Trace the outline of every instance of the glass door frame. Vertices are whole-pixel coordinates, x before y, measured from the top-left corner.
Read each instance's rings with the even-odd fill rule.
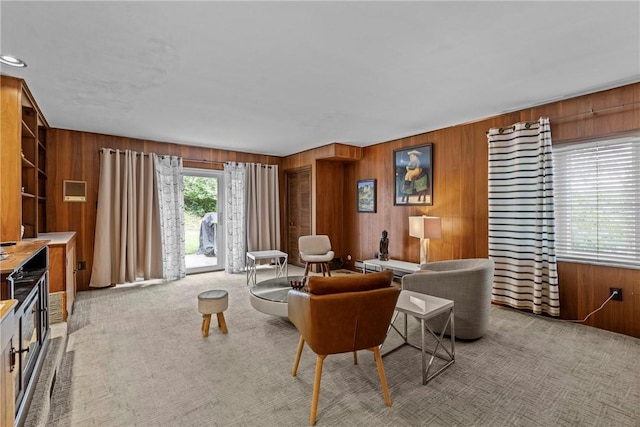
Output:
[[[217,188],[218,192],[217,197],[217,218],[218,220],[216,234],[216,254],[217,264],[211,266],[195,267],[188,268],[186,274],[193,274],[216,271],[224,270],[225,266],[225,230],[224,216],[222,210],[224,203],[224,171],[220,170],[216,170],[195,168],[185,168],[183,170],[183,176],[189,176],[211,178],[216,178],[218,183]]]

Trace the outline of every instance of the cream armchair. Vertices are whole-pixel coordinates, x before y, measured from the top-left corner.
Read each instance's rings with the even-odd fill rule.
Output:
[[[425,271],[402,276],[402,289],[453,300],[454,304],[455,333],[456,338],[472,340],[482,337],[488,331],[494,272],[494,260],[479,258],[430,262],[419,267]],[[439,332],[446,320],[446,315],[440,315],[427,322],[434,331]]]
[[[331,248],[331,243],[329,237],[326,235],[309,235],[300,237],[298,242],[300,259],[306,263],[304,274],[305,277],[308,276],[309,271],[312,264],[320,264],[323,275],[331,276],[329,264],[333,259],[334,255],[334,252]]]

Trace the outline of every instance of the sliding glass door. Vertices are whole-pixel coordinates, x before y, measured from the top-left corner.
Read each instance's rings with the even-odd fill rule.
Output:
[[[223,172],[209,170],[185,168],[183,181],[184,193],[185,261],[187,274],[206,272],[224,269],[224,223],[221,213],[221,209],[224,205],[223,196]]]

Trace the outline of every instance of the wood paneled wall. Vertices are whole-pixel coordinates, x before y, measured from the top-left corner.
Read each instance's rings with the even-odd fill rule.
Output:
[[[47,166],[48,175],[47,186],[47,223],[48,231],[75,231],[77,235],[77,261],[85,260],[88,268],[77,273],[77,290],[87,290],[92,269],[97,197],[100,167],[99,152],[100,147],[168,155],[177,155],[187,159],[194,159],[220,163],[197,163],[189,162],[189,166],[221,169],[224,161],[257,162],[265,164],[279,164],[279,157],[187,146],[176,144],[58,129],[50,129],[48,133]],[[63,180],[87,181],[87,202],[63,202]]]
[[[351,236],[344,232],[344,228],[349,222],[355,209],[355,192],[350,203],[346,201],[350,180],[346,180],[346,169],[351,164],[360,160],[363,152],[363,148],[336,143],[330,144],[282,158],[280,165],[280,186],[281,212],[285,212],[285,171],[305,167],[311,167],[311,194],[312,234],[327,234],[332,242],[332,246],[336,257],[345,257],[351,249],[353,243],[346,240]],[[285,232],[287,224],[283,222],[281,227],[282,241],[286,240]]]
[[[491,127],[505,127],[521,121],[534,121],[541,117],[550,117],[553,143],[560,144],[564,142],[608,136],[640,130],[640,83],[626,86],[448,128],[387,142],[364,148],[363,159],[349,166],[344,176],[346,188],[354,188],[357,180],[373,178],[378,182],[377,214],[357,213],[353,204],[354,192],[345,190],[345,204],[352,217],[345,220],[345,242],[349,242],[349,251],[359,260],[370,258],[377,249],[382,229],[389,232],[390,256],[395,259],[419,262],[419,241],[408,236],[408,216],[424,214],[442,217],[443,231],[442,238],[430,240],[429,260],[440,260],[488,256],[488,149],[486,133]],[[609,295],[609,287],[623,288],[623,302],[609,302],[604,309],[591,317],[586,324],[601,328],[640,337],[640,271],[559,262],[561,317],[565,319],[582,319],[600,306]],[[433,206],[420,207],[393,206],[394,181],[393,153],[395,149],[421,145],[433,142],[434,172]]]
[[[344,163],[330,160],[319,160],[316,164],[316,179],[318,183],[316,190],[317,200],[317,211],[321,213],[316,216],[316,226],[315,233],[320,235],[325,234],[330,236],[332,247],[336,257],[344,257],[348,248],[345,241],[343,218],[354,208],[355,200],[350,203],[346,199],[344,192],[345,182],[345,167]]]
[[[640,338],[640,270],[635,270],[565,262],[561,262],[558,266],[560,285],[561,315],[563,319],[581,320],[598,307],[609,297],[609,287],[621,288],[623,301],[609,301],[602,310],[592,315],[584,324],[633,336]]]

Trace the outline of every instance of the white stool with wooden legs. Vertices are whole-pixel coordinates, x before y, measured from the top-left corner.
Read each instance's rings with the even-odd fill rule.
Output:
[[[198,311],[203,315],[202,332],[202,337],[208,337],[212,314],[217,314],[218,325],[224,335],[228,332],[223,312],[228,308],[228,295],[227,291],[221,290],[211,290],[200,293],[198,296]]]

